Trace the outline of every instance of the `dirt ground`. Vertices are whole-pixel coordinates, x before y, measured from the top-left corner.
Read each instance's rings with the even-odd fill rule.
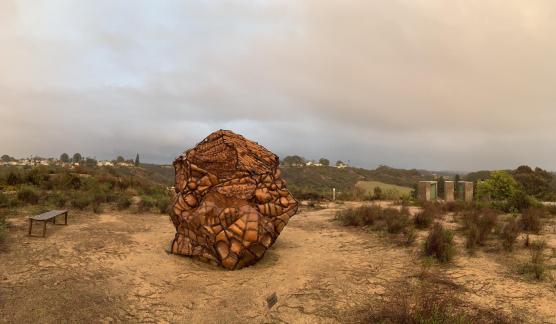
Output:
[[[168,216],[111,212],[100,215],[70,212],[69,226],[48,225],[46,238],[26,237],[26,214],[12,218],[6,251],[0,253],[0,322],[18,323],[87,322],[226,323],[353,323],[353,314],[365,307],[370,299],[382,296],[392,283],[414,275],[422,264],[419,245],[409,248],[397,246],[381,235],[356,228],[342,227],[332,220],[339,206],[320,210],[304,210],[293,218],[261,262],[243,270],[231,272],[188,258],[166,254],[165,248],[173,237],[174,229]],[[440,269],[453,280],[466,287],[465,297],[471,302],[506,313],[519,313],[529,323],[556,323],[556,287],[552,281],[538,283],[528,281],[513,274],[504,258],[489,258],[480,253],[472,257],[460,253],[453,265]],[[278,302],[270,311],[266,306],[266,297],[274,292],[278,295]]]

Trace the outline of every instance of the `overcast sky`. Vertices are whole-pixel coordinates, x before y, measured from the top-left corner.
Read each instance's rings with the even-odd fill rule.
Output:
[[[296,154],[315,159],[348,160],[354,165],[373,168],[381,163],[397,167],[448,170],[502,169],[528,164],[556,171],[556,2],[552,0],[374,0],[146,1],[0,0],[0,153],[21,157],[32,155],[50,156],[78,152],[104,160],[122,154],[132,158],[138,151],[145,162],[169,163],[180,153],[219,128],[230,129],[258,142],[281,156]]]

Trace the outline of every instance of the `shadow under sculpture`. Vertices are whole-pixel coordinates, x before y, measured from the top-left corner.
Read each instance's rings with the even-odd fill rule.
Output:
[[[231,270],[239,269],[256,263],[274,243],[290,218],[297,213],[298,203],[286,188],[286,184],[280,175],[278,157],[260,145],[230,131],[220,130],[213,133],[192,149],[188,150],[177,158],[173,164],[176,174],[175,195],[171,217],[177,232],[171,246],[171,253],[195,257],[207,262],[215,263]]]

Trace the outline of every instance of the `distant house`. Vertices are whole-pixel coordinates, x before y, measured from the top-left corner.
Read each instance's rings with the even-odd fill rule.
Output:
[[[337,165],[336,164],[336,168],[342,169],[348,167],[348,165],[344,163],[342,163]]]
[[[111,161],[98,161],[97,164],[98,167],[113,166],[114,166],[114,163]]]
[[[323,165],[320,163],[315,162],[311,161],[309,161],[304,165],[309,166],[314,166],[319,167]]]

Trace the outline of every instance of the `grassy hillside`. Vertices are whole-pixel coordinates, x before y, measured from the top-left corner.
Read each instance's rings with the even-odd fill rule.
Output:
[[[339,191],[351,191],[355,188],[355,184],[361,180],[365,180],[365,177],[357,173],[352,168],[340,169],[333,167],[281,167],[283,177],[288,183],[288,188],[294,195],[298,196],[307,193],[330,196],[332,188],[335,188]]]
[[[411,194],[412,188],[399,186],[376,181],[358,181],[355,186],[363,190],[367,196],[373,194],[376,187],[381,188],[382,193],[386,199],[398,199],[404,196],[408,196]]]
[[[384,185],[393,185],[403,187],[403,192],[407,192],[408,189],[413,188],[418,181],[431,179],[431,176],[422,175],[418,170],[408,170],[391,168],[386,166],[381,166],[374,170],[370,170],[359,168],[350,168],[340,169],[333,167],[310,167],[283,167],[282,170],[283,177],[288,181],[288,187],[294,195],[302,197],[308,193],[326,196],[330,196],[332,188],[336,188],[340,192],[354,192],[356,189],[356,184],[361,181],[373,181],[382,183]]]

